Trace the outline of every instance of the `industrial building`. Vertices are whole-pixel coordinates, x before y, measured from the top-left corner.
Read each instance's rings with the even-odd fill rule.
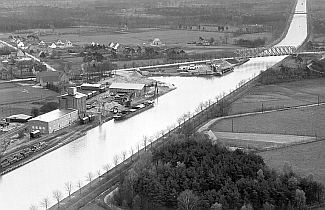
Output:
[[[32,119],[32,116],[31,116],[24,114],[19,114],[15,115],[12,115],[6,118],[7,123],[8,122],[12,122],[25,123],[29,120]]]
[[[48,134],[59,130],[70,125],[75,122],[81,117],[85,117],[86,107],[86,95],[81,93],[77,92],[75,87],[68,88],[68,93],[63,95],[59,96],[59,109],[52,111],[29,120],[28,123],[30,131],[34,131],[38,130],[44,134]]]
[[[39,130],[41,133],[45,134],[49,134],[59,130],[70,125],[79,119],[78,110],[70,109],[57,109],[29,120],[28,123],[29,126],[31,131]]]
[[[68,89],[68,93],[63,95],[59,96],[59,109],[73,109],[78,110],[79,114],[81,115],[85,113],[86,111],[86,95],[78,92],[76,91],[76,87],[69,87]]]
[[[145,84],[127,83],[114,83],[109,86],[109,91],[114,94],[122,93],[126,94],[124,93],[130,94],[134,94],[134,97],[139,97],[145,94]]]

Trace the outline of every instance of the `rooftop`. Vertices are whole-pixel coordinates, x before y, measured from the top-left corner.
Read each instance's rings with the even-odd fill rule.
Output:
[[[110,89],[125,89],[138,90],[142,90],[144,88],[145,84],[129,83],[114,83],[110,85],[109,88]]]
[[[31,118],[32,118],[32,116],[24,114],[15,114],[17,115],[12,115],[6,118],[11,119],[22,119],[27,120]]]
[[[28,121],[37,121],[50,122],[55,120],[58,119],[63,116],[71,113],[76,111],[78,110],[70,109],[57,109],[52,111],[39,116],[31,119]]]
[[[76,94],[72,97],[79,98],[86,97],[86,95],[82,93],[78,92],[76,92]],[[60,96],[57,97],[61,97],[59,98],[64,97],[70,95],[67,93],[65,94],[64,94]]]

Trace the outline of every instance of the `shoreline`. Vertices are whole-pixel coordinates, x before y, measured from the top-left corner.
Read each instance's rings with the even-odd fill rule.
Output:
[[[77,129],[73,134],[57,135],[54,139],[57,139],[50,143],[49,144],[49,148],[41,150],[33,154],[28,157],[21,160],[11,165],[4,168],[1,168],[0,175],[1,176],[6,174],[12,171],[33,161],[53,151],[86,135],[87,131],[88,131],[96,127],[113,119],[113,115],[103,118],[101,123],[100,124],[97,120],[84,126],[84,128],[76,126]],[[169,88],[168,91],[158,94],[158,98],[176,89],[176,87],[174,88]],[[64,132],[70,128],[68,126],[67,128],[60,130],[60,132]],[[56,138],[61,137],[60,141]],[[68,135],[67,138],[64,138],[65,135]],[[50,138],[52,140],[52,139],[49,135],[47,138]],[[9,153],[5,156],[10,155]]]

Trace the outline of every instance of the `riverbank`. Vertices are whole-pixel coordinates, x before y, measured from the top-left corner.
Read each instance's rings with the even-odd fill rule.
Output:
[[[84,125],[80,125],[77,123],[69,127],[62,129],[59,131],[46,136],[40,137],[29,144],[34,144],[42,141],[48,143],[47,147],[21,160],[1,169],[0,172],[0,176],[1,176],[12,171],[33,161],[67,144],[80,138],[85,135],[87,131],[113,119],[114,113],[110,113],[105,116],[101,116],[101,121],[97,120],[93,122]],[[176,86],[162,86],[156,97],[158,98],[176,89]],[[3,159],[15,153],[23,148],[18,148],[7,154],[1,159]],[[134,100],[134,104],[143,102],[146,99],[142,98],[135,101]],[[24,148],[27,147],[29,145],[25,145]]]

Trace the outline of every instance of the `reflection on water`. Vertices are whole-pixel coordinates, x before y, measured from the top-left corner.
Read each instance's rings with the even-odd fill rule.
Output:
[[[116,123],[112,120],[87,132],[87,134],[77,140],[54,151],[30,163],[7,174],[0,178],[0,205],[1,210],[13,210],[28,209],[31,204],[38,205],[44,197],[48,197],[52,200],[52,191],[57,189],[68,195],[64,189],[64,183],[70,181],[76,184],[79,179],[86,183],[85,176],[88,172],[94,173],[106,163],[112,163],[112,160],[115,155],[121,155],[123,151],[130,151],[131,147],[136,148],[137,143],[142,146],[143,135],[152,136],[158,131],[165,129],[172,124],[176,124],[177,118],[187,111],[193,112],[200,102],[212,100],[217,96],[224,92],[228,93],[230,90],[234,90],[240,81],[250,79],[272,65],[286,57],[284,56],[276,56],[278,57],[256,58],[252,59],[243,65],[236,68],[234,72],[220,78],[218,77],[205,78],[201,77],[159,77],[154,79],[175,85],[177,89],[161,97],[155,107],[122,122]],[[295,15],[292,26],[289,30],[287,38],[279,44],[287,45],[293,42],[295,45],[299,45],[306,36],[306,29],[301,32],[302,28],[306,28],[305,19],[301,20],[301,15]],[[54,199],[51,204],[55,204]]]

